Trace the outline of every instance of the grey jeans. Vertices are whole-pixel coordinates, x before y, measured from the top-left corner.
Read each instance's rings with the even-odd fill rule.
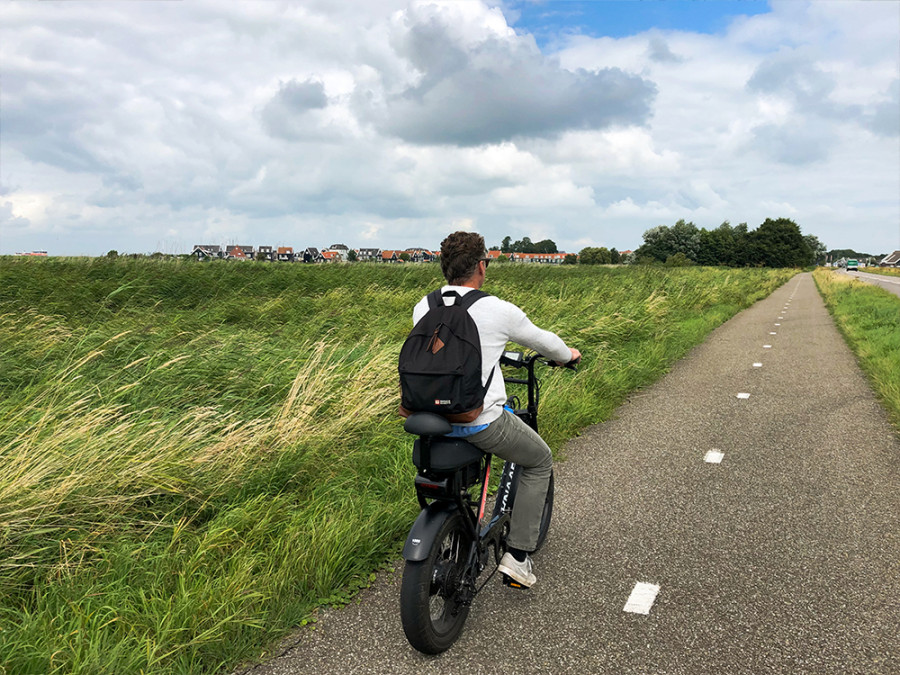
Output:
[[[465,439],[480,449],[523,467],[513,508],[508,542],[508,546],[532,552],[537,544],[542,513],[553,464],[552,455],[548,446],[538,434],[520,419],[505,409],[503,414],[484,430]]]

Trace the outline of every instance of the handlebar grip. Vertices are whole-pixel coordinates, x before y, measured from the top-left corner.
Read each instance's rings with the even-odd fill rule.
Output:
[[[501,365],[513,367],[518,368],[524,367],[526,365],[523,361],[519,361],[513,360],[505,356],[501,356],[500,361]]]
[[[566,363],[561,364],[555,361],[549,359],[545,359],[545,363],[550,367],[554,368],[561,367],[577,371],[577,367],[580,363],[583,357],[579,357]]]

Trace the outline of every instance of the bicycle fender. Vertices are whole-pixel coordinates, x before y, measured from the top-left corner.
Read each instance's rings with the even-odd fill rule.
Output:
[[[457,508],[455,504],[448,502],[433,502],[420,512],[409,533],[402,552],[403,558],[408,561],[421,561],[427,558],[431,549],[433,541],[442,525],[446,520]]]

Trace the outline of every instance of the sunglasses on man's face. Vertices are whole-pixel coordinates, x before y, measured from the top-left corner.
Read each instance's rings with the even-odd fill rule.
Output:
[[[481,261],[484,262],[485,268],[486,270],[491,260],[490,258],[482,258]]]

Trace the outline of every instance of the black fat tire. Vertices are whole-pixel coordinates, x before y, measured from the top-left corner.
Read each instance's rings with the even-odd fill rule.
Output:
[[[438,654],[450,648],[460,635],[469,611],[469,606],[460,604],[460,580],[464,572],[472,540],[461,513],[452,512],[440,528],[427,558],[422,561],[406,561],[401,587],[401,619],[404,631],[411,645],[419,651],[428,654]]]

